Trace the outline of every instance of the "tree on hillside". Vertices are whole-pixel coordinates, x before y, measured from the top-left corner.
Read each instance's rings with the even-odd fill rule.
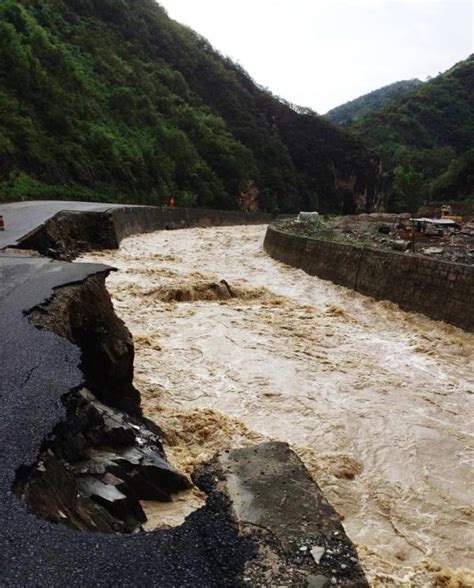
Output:
[[[436,200],[467,199],[474,199],[474,148],[459,157],[452,160],[446,172],[437,177],[434,181],[431,188],[431,197]]]
[[[394,177],[393,190],[398,197],[403,207],[411,213],[413,218],[416,216],[425,198],[426,186],[424,176],[410,167],[405,167],[398,165],[394,171]],[[415,223],[412,221],[412,249],[415,253]]]
[[[349,125],[351,129],[366,140],[381,160],[386,179],[384,186],[387,208],[394,211],[401,211],[399,196],[395,191],[395,168],[400,165],[407,170],[411,168],[424,176],[427,190],[431,182],[437,198],[447,198],[441,194],[450,193],[449,198],[456,199],[469,197],[469,182],[461,181],[461,189],[457,189],[453,184],[454,177],[449,175],[438,182],[438,178],[447,172],[451,165],[451,172],[455,172],[452,162],[473,148],[474,126],[474,102],[472,98],[474,90],[474,54],[449,70],[409,91],[401,94],[387,102],[381,109],[369,112],[353,120]],[[398,183],[400,188],[400,177]]]
[[[394,182],[393,187],[403,208],[415,214],[416,214],[422,203],[425,196],[426,189],[425,180],[423,174],[414,170],[411,166],[406,166],[398,165],[394,171]]]
[[[349,196],[352,201],[359,193],[375,194],[378,178],[378,162],[359,140],[303,109],[301,113],[257,85],[243,69],[220,55],[202,36],[170,19],[155,0],[38,0],[27,2],[0,0],[0,201],[15,198],[74,198],[162,205],[172,194],[178,204],[237,209],[241,195],[251,181],[258,191],[259,209],[293,211],[311,206],[319,193],[318,209],[340,212],[342,199],[335,178],[356,178]]]

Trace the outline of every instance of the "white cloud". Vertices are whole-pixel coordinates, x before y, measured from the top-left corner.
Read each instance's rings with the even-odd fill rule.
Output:
[[[209,39],[216,48],[240,63],[256,81],[290,101],[311,107],[321,112],[383,85],[402,79],[417,77],[423,79],[446,69],[472,52],[472,3],[468,0],[241,0],[231,3],[220,0],[161,0],[171,17],[190,26]]]

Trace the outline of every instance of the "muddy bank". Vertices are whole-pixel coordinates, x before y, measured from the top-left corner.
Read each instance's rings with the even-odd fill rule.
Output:
[[[472,450],[469,428],[473,384],[471,367],[473,336],[459,329],[399,310],[393,304],[377,302],[273,261],[261,249],[266,227],[235,227],[208,231],[201,229],[172,233],[160,233],[127,239],[120,250],[85,258],[108,261],[120,269],[107,281],[118,314],[125,319],[134,336],[136,347],[136,384],[142,393],[144,414],[160,420],[173,462],[187,471],[224,445],[243,446],[273,438],[291,442],[344,520],[346,531],[357,541],[365,568],[374,585],[423,586],[431,583],[468,582],[469,573],[461,570],[470,563],[469,529],[472,522],[469,457]],[[232,289],[244,287],[261,293],[248,299],[178,301],[149,295],[199,283],[218,283],[224,279]]]

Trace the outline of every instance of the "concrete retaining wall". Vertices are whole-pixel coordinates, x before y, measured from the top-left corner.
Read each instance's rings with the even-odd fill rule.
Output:
[[[155,231],[162,229],[180,229],[201,226],[214,226],[256,224],[265,224],[272,221],[271,215],[263,213],[246,213],[239,211],[226,211],[209,209],[189,208],[175,208],[137,207],[112,208],[109,213],[112,217],[118,242],[131,235]]]
[[[419,312],[437,320],[442,320],[470,331],[474,331],[474,267],[461,264],[444,262],[425,257],[412,255],[309,238],[280,231],[270,225],[265,238],[264,249],[275,259],[301,269],[310,274],[353,289],[365,295],[378,299],[390,300],[405,310]]]
[[[164,229],[181,229],[195,227],[254,224],[268,224],[273,217],[264,213],[244,213],[240,211],[227,211],[177,208],[173,209],[141,206],[125,206],[99,210],[61,210],[18,241],[17,248],[34,250],[44,255],[57,259],[71,261],[80,254],[87,251],[118,248],[122,239],[132,235]]]

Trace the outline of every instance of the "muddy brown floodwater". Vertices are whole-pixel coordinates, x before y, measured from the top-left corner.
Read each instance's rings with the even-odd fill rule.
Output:
[[[378,302],[276,262],[263,253],[264,226],[163,231],[126,239],[119,250],[87,255],[81,260],[106,262],[120,269],[107,280],[116,310],[134,334],[136,346],[136,384],[142,393],[145,412],[164,428],[171,458],[187,471],[222,447],[245,445],[270,438],[289,442],[298,452],[343,519],[346,531],[357,545],[366,573],[373,586],[473,586],[474,576],[468,569],[473,550],[472,506],[474,481],[472,470],[473,439],[474,335],[417,314],[403,312],[389,302]],[[229,297],[221,279],[226,281],[235,297]]]

